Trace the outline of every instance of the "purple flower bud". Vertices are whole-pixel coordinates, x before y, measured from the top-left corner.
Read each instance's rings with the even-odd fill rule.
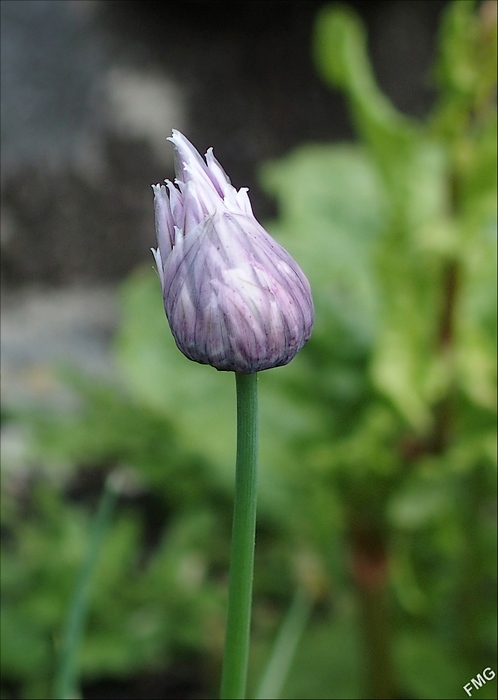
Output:
[[[195,148],[180,132],[173,130],[172,142],[175,149],[176,188],[169,180],[165,185],[153,185],[158,250],[153,250],[161,283],[166,314],[178,348],[190,359],[223,370],[250,373],[287,364],[310,338],[314,314],[310,286],[306,277],[294,260],[263,228],[254,218],[246,188],[235,189],[210,148],[203,159]]]

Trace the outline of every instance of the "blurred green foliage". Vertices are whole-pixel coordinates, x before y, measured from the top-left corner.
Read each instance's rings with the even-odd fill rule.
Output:
[[[281,696],[288,698],[373,697],[460,698],[465,684],[496,659],[496,106],[496,4],[458,1],[448,6],[441,26],[438,61],[433,73],[440,95],[425,124],[401,115],[377,87],[367,54],[365,31],[349,7],[326,6],[317,17],[314,48],[317,69],[327,83],[347,94],[359,144],[309,145],[261,168],[262,184],[278,200],[280,217],[267,228],[287,247],[310,277],[316,308],[316,324],[311,341],[289,366],[261,374],[261,447],[251,682],[255,688],[278,627],[297,588],[302,588],[316,605]],[[82,681],[111,676],[127,677],[183,659],[201,659],[205,687],[216,696],[221,661],[234,458],[234,384],[232,376],[188,362],[177,350],[165,322],[158,282],[152,270],[138,270],[121,288],[121,327],[114,347],[120,368],[119,387],[72,375],[68,380],[82,402],[79,412],[63,417],[45,412],[21,416],[32,427],[35,464],[60,466],[17,491],[13,474],[6,474],[2,500],[2,667],[3,697],[41,698],[49,695],[68,602],[85,552],[95,496],[109,471],[131,474],[93,577],[88,624],[79,660]],[[74,489],[83,468],[96,475],[89,494]],[[496,697],[496,678],[478,690],[480,698]]]

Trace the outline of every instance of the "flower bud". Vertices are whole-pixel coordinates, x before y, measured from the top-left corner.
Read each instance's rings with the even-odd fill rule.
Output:
[[[175,184],[153,185],[158,249],[153,251],[162,287],[165,311],[178,348],[191,360],[223,370],[251,373],[288,363],[310,338],[314,314],[310,286],[306,277],[292,257],[272,238],[254,218],[246,188],[235,189],[210,148],[203,159],[194,147],[180,132],[173,130],[171,141],[175,149]]]

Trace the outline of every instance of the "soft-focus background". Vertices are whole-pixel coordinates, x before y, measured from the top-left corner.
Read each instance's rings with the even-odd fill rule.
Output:
[[[1,0],[2,540],[1,697],[10,700],[60,696],[57,679],[68,648],[68,618],[82,589],[88,594],[83,639],[75,652],[74,698],[217,698],[223,645],[234,460],[234,377],[189,362],[176,350],[167,326],[149,248],[155,243],[150,184],[173,176],[171,147],[165,140],[173,127],[182,130],[202,153],[211,145],[236,187],[249,186],[255,214],[302,265],[312,284],[318,318],[312,340],[289,366],[261,374],[261,457],[250,697],[313,698],[466,698],[465,683],[481,698],[496,697],[496,654],[496,1],[385,0],[378,2],[153,2],[74,0]],[[107,518],[96,516],[103,493],[111,493],[115,503]]]

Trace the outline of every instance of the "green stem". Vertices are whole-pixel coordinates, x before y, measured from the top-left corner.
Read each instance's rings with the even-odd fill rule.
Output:
[[[242,700],[246,694],[251,612],[256,516],[257,448],[257,374],[242,374],[236,373],[237,401],[237,445],[235,491],[232,532],[227,620],[221,689],[221,700]]]
[[[93,525],[88,554],[83,564],[74,592],[73,598],[70,604],[68,616],[63,636],[63,645],[58,672],[55,683],[55,697],[59,700],[64,700],[75,697],[77,680],[77,655],[82,639],[87,614],[89,583],[95,567],[104,536],[108,529],[117,498],[117,493],[111,482],[111,478],[107,477]]]
[[[260,685],[255,695],[256,700],[269,700],[280,697],[294,659],[297,648],[310,617],[312,607],[312,603],[308,595],[299,589],[295,595],[290,608],[282,625],[272,650]]]

